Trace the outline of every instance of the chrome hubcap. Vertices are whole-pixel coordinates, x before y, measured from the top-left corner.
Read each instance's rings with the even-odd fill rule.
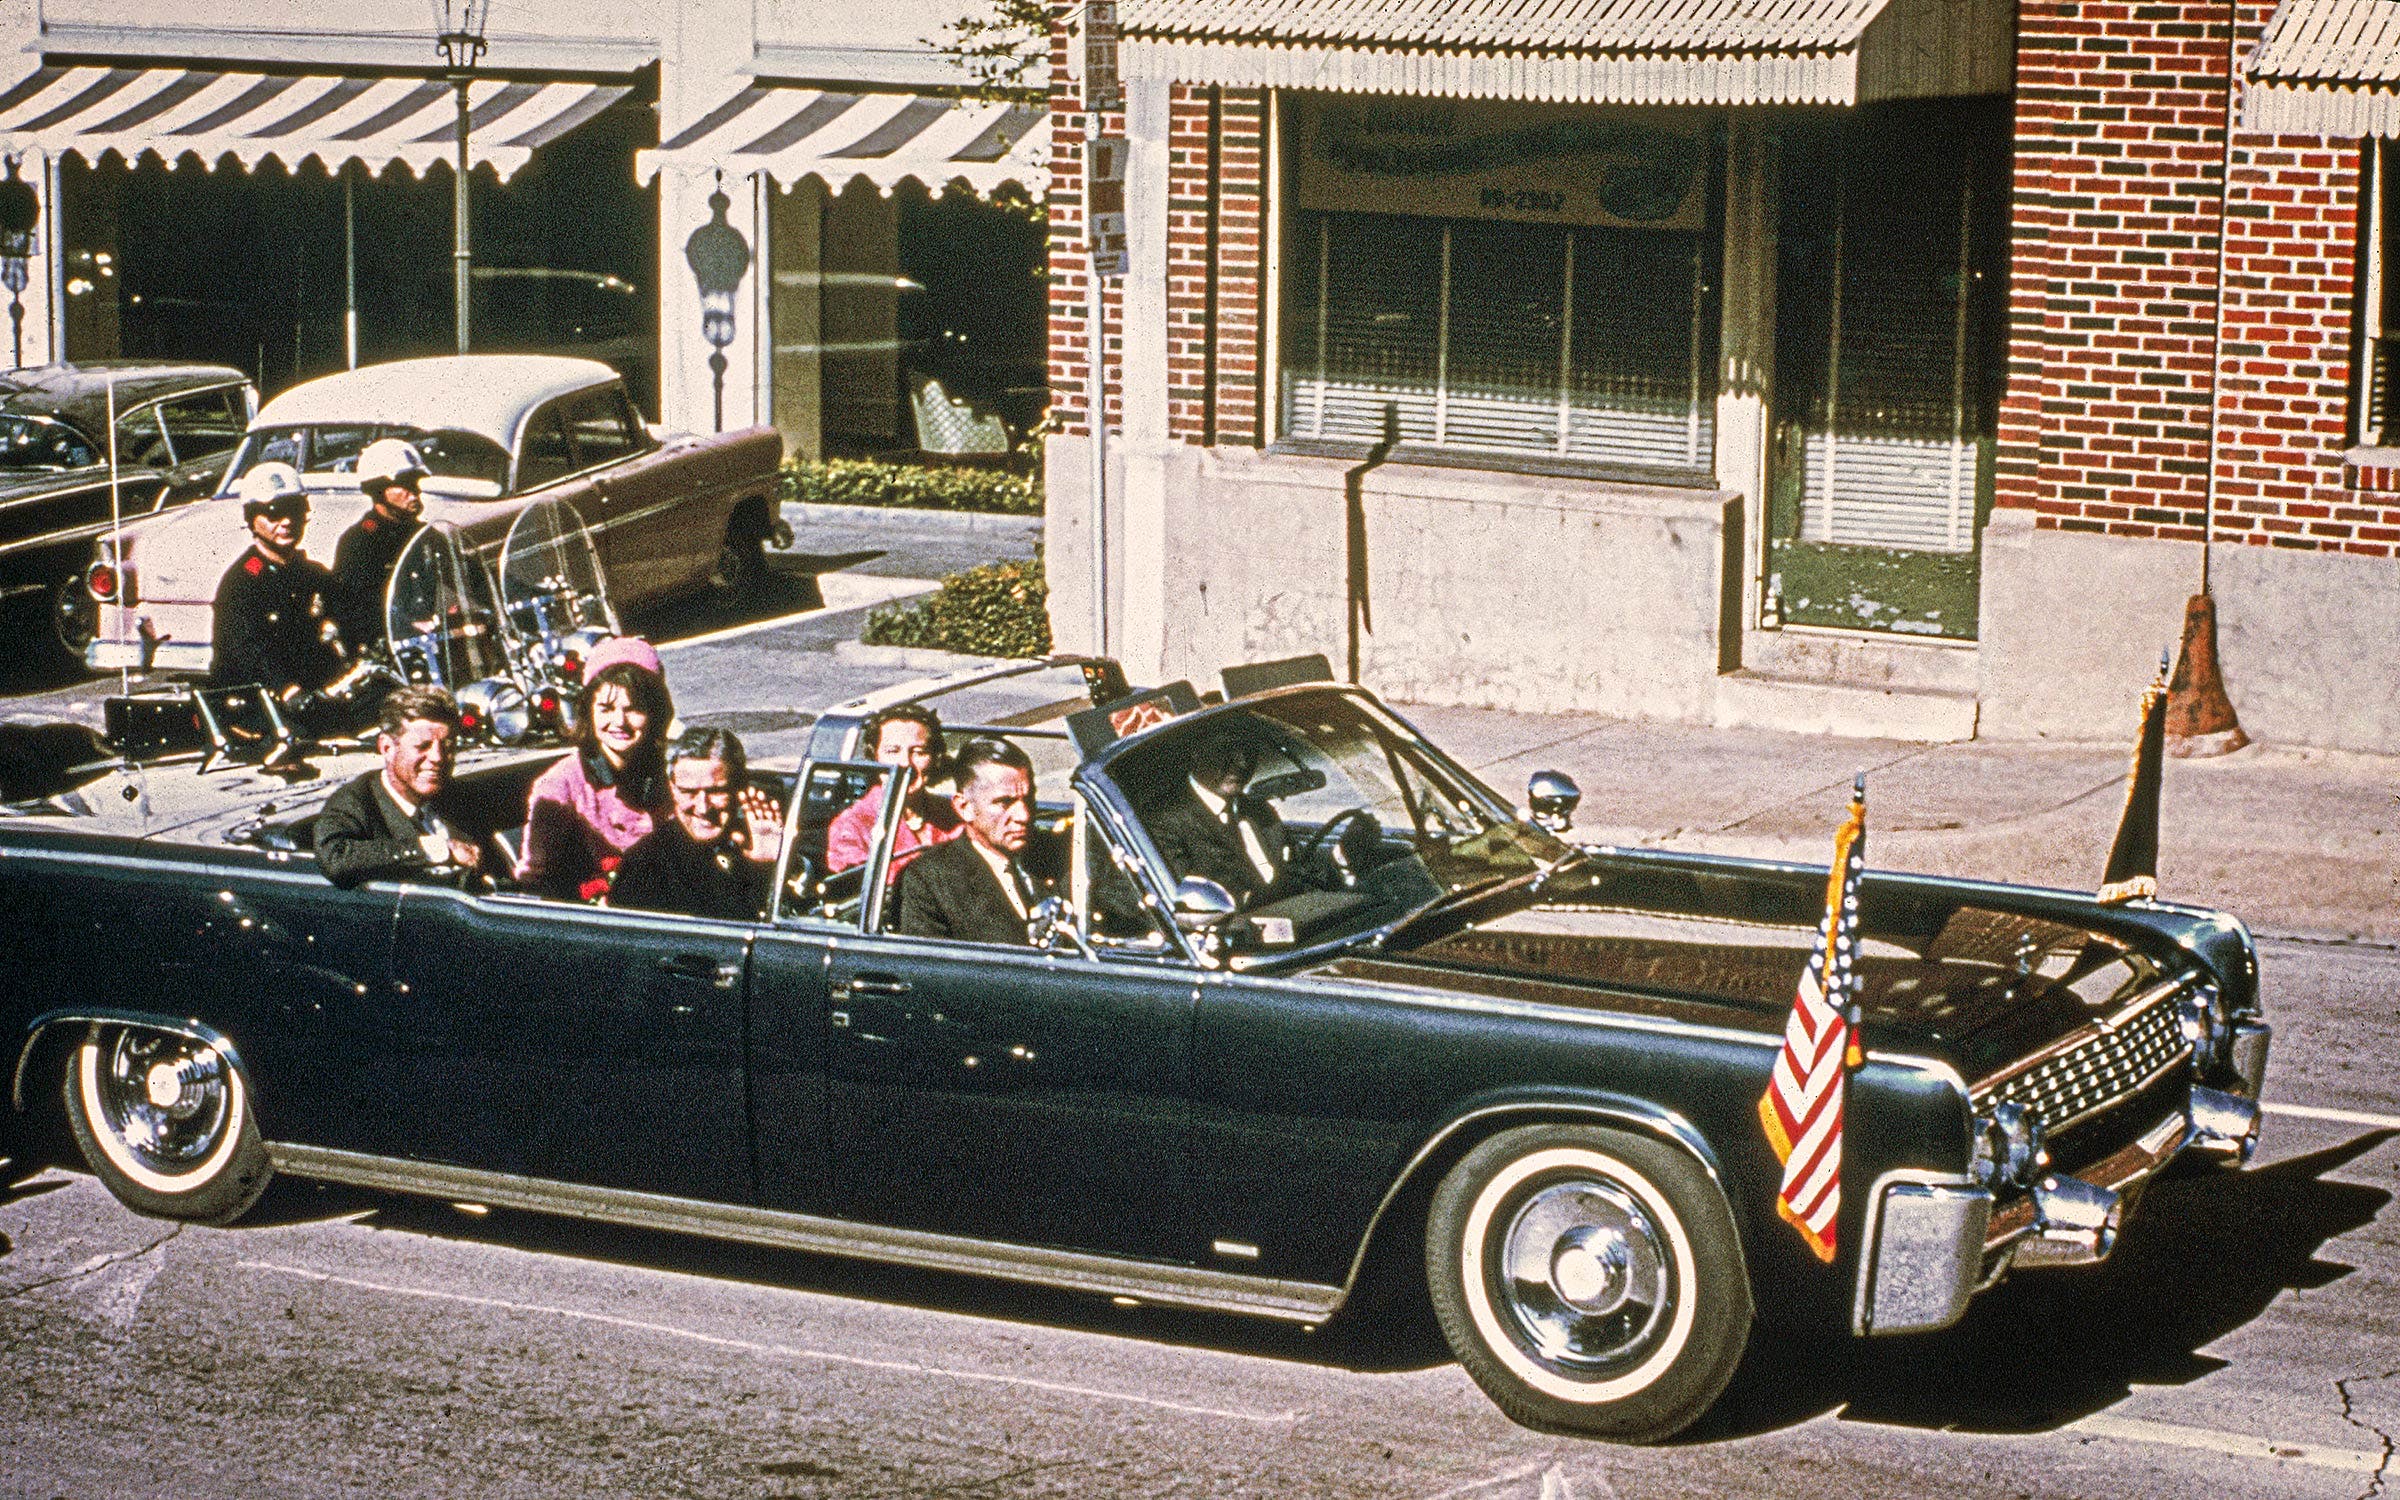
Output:
[[[1503,1233],[1493,1290],[1526,1351],[1569,1374],[1598,1379],[1639,1360],[1668,1323],[1675,1291],[1668,1253],[1655,1222],[1639,1202],[1614,1183],[1581,1179],[1554,1183],[1531,1194],[1516,1211]]]
[[[220,1140],[229,1110],[225,1061],[214,1048],[177,1036],[128,1030],[119,1033],[108,1047],[99,1072],[98,1093],[104,1124],[136,1157],[153,1170],[171,1174],[202,1164]]]

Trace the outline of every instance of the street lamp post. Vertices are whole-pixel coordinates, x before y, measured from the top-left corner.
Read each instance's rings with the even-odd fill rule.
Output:
[[[35,231],[39,216],[39,200],[34,188],[19,178],[17,160],[7,160],[5,179],[0,179],[0,281],[9,291],[14,366],[23,367],[23,307],[21,295],[29,283],[29,262],[35,247]]]
[[[730,200],[719,185],[708,200],[712,216],[687,239],[686,258],[694,274],[700,297],[702,337],[713,348],[708,363],[712,375],[715,431],[724,431],[724,384],[728,363],[725,349],[734,339],[736,329],[735,296],[751,261],[749,242],[727,221]]]
[[[456,90],[456,133],[457,159],[454,184],[455,329],[457,353],[467,354],[470,344],[471,268],[470,231],[470,116],[469,89],[475,66],[486,49],[485,36],[490,0],[434,0],[437,49],[445,58],[448,79]]]

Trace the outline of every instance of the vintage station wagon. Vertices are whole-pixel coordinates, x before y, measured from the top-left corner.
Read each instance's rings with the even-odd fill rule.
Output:
[[[773,908],[754,921],[711,920],[390,881],[337,890],[310,857],[313,813],[371,754],[332,755],[312,774],[138,766],[0,818],[0,1009],[21,1110],[63,1110],[92,1170],[136,1210],[223,1223],[242,1214],[273,1172],[1298,1322],[1373,1315],[1370,1284],[1428,1295],[1463,1365],[1520,1422],[1628,1440],[1664,1439],[1708,1409],[1740,1361],[1756,1318],[1865,1337],[1944,1327],[2003,1275],[2105,1258],[2142,1183],[2180,1154],[2246,1160],[2269,1046],[2249,934],[2229,916],[2167,904],[1878,872],[1864,879],[1858,964],[1866,1054],[1849,1081],[1837,1253],[1821,1261],[1775,1213],[1780,1169],[1757,1112],[1826,897],[1823,867],[1573,844],[1511,806],[1361,688],[1303,680],[1120,719],[1118,736],[1084,734],[1107,665],[1057,658],[906,686],[820,715],[799,765],[753,772],[789,809]],[[1057,885],[1016,944],[939,940],[894,931],[889,877],[905,772],[859,755],[865,717],[902,698],[936,705],[952,732],[1007,736],[1035,765],[1038,862]],[[1245,747],[1249,797],[1273,806],[1307,879],[1244,904],[1171,868],[1154,834],[1208,742]],[[507,825],[548,754],[482,748],[466,757],[447,817]],[[880,786],[883,812],[864,867],[825,867],[828,821]],[[1554,824],[1571,798],[1555,777],[1528,799]]]
[[[490,564],[518,511],[542,498],[565,500],[597,540],[615,599],[626,609],[703,585],[746,588],[764,572],[763,546],[779,532],[774,500],[781,439],[768,427],[712,436],[651,434],[613,371],[597,361],[534,355],[470,355],[397,361],[308,381],[265,403],[224,470],[214,500],[125,527],[121,542],[102,536],[87,580],[97,608],[97,634],[85,656],[92,669],[149,668],[201,675],[211,666],[212,603],[223,574],[249,541],[233,485],[255,464],[279,460],[301,471],[314,504],[304,550],[329,566],[340,535],[368,506],[353,473],[360,451],[379,437],[403,437],[416,445],[434,472],[424,483],[426,521],[454,525]]]

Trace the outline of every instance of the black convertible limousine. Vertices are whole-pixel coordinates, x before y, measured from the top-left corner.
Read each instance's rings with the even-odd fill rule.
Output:
[[[1778,1217],[1780,1162],[1759,1112],[1827,902],[1825,868],[1577,844],[1522,815],[1362,689],[1301,680],[1201,705],[1187,693],[1092,736],[1085,663],[1056,658],[901,687],[820,716],[799,765],[754,771],[790,808],[774,907],[760,922],[713,921],[407,883],[335,889],[308,852],[314,811],[370,754],[323,755],[311,772],[130,764],[0,818],[0,1012],[19,1110],[63,1109],[93,1172],[137,1211],[227,1223],[278,1173],[1314,1324],[1366,1313],[1365,1278],[1403,1273],[1426,1292],[1465,1368],[1518,1421],[1631,1441],[1664,1439],[1709,1408],[1761,1316],[1867,1337],[1943,1327],[2002,1275],[2104,1258],[2138,1186],[2182,1152],[2247,1159],[2268,1046],[2249,935],[2229,916],[2164,904],[1870,871],[1859,888],[1856,997],[1864,1048],[1849,1078],[1829,1260]],[[1028,750],[1058,887],[1020,947],[928,940],[891,931],[885,876],[901,772],[858,755],[864,715],[904,696]],[[1234,739],[1316,880],[1242,908],[1209,882],[1173,879],[1149,831],[1205,740]],[[472,750],[455,789],[501,826],[553,751]],[[821,868],[828,819],[876,785],[887,789],[875,855],[863,870]],[[1566,791],[1551,778],[1532,800],[1555,823]]]

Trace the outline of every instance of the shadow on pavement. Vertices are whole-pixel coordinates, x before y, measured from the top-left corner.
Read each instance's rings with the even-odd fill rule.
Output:
[[[2201,1169],[2170,1174],[2151,1185],[2113,1256],[2098,1268],[2023,1274],[1978,1297],[1961,1324],[1940,1333],[1891,1339],[1777,1342],[1772,1330],[1759,1329],[1741,1372],[1693,1439],[1748,1436],[1798,1423],[1842,1406],[1847,1420],[1996,1434],[2048,1431],[2104,1410],[2139,1385],[2184,1385],[2226,1365],[2199,1349],[2254,1320],[2286,1290],[2322,1288],[2355,1269],[2318,1256],[2326,1242],[2372,1222],[2393,1195],[2382,1189],[2324,1179],[2394,1137],[2376,1130],[2325,1150],[2237,1173]]]

